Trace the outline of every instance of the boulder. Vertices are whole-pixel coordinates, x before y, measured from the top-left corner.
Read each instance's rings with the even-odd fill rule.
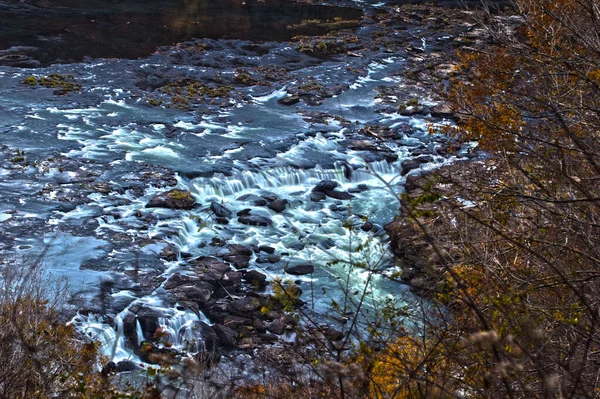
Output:
[[[175,288],[170,291],[175,300],[180,302],[189,301],[194,302],[199,304],[203,304],[207,303],[210,299],[213,292],[213,287],[208,283],[199,281],[194,285],[185,285],[179,286]]]
[[[255,270],[250,270],[252,271],[247,271],[244,275],[244,279],[249,283],[254,286],[263,287],[261,286],[265,286],[268,284],[266,280],[266,275],[260,272]]]
[[[303,275],[310,274],[314,272],[314,266],[310,264],[300,264],[302,265],[297,265],[288,267],[284,270],[287,274],[298,275]]]
[[[120,372],[125,372],[134,371],[140,369],[140,368],[135,362],[127,360],[123,360],[116,363],[117,371]]]
[[[208,352],[213,352],[217,347],[219,340],[217,335],[213,328],[204,322],[198,321],[193,326],[194,330],[199,332],[201,338],[199,344],[199,349]]]
[[[238,269],[244,269],[249,267],[250,256],[240,255],[226,255],[222,258],[226,261],[231,263]]]
[[[278,100],[277,102],[282,105],[287,106],[291,106],[296,104],[300,102],[300,97],[295,95],[293,96],[285,97]]]
[[[236,331],[228,327],[221,324],[216,324],[212,327],[218,338],[220,345],[226,348],[236,348],[236,339],[237,335]]]
[[[420,163],[417,159],[409,159],[401,162],[402,171],[401,172],[401,176],[404,176],[414,169],[418,169],[421,165],[421,161]]]
[[[163,259],[167,261],[176,261],[178,257],[179,252],[177,248],[171,245],[167,246],[167,247],[163,248],[159,255],[161,259]]]
[[[282,319],[277,319],[266,325],[266,329],[270,332],[277,335],[282,335],[285,331],[285,324]]]
[[[242,273],[235,271],[229,271],[224,274],[223,278],[219,281],[220,285],[224,287],[239,287],[241,283],[242,277]]]
[[[196,268],[195,269],[197,275],[199,279],[208,283],[214,286],[218,286],[218,283],[223,277],[226,272],[232,270],[229,264],[223,262],[213,257],[204,256],[199,258],[189,263],[195,264]]]
[[[229,244],[228,247],[230,254],[234,255],[238,255],[251,256],[254,252],[249,248],[245,246],[238,244]]]
[[[265,252],[268,254],[274,254],[276,249],[270,246],[262,245],[258,247],[259,251]]]
[[[211,203],[210,208],[217,218],[224,218],[228,219],[232,217],[233,216],[233,212],[220,203],[214,201],[212,202]]]
[[[233,301],[228,304],[227,309],[231,314],[236,315],[243,317],[247,317],[255,311],[260,308],[261,305],[259,299],[252,297],[245,297]]]
[[[343,192],[334,190],[328,190],[324,192],[326,196],[339,200],[348,200],[353,198],[355,197],[351,194],[347,192]]]
[[[271,226],[273,223],[271,219],[267,217],[258,215],[243,215],[238,218],[238,221],[243,224],[253,226]]]
[[[185,190],[174,189],[156,195],[146,204],[146,208],[153,208],[157,207],[162,208],[191,210],[195,204],[195,200],[189,191]]]
[[[320,192],[324,193],[327,191],[333,190],[339,186],[338,182],[331,180],[322,180],[311,190],[314,192]]]
[[[232,329],[236,329],[241,326],[244,325],[248,326],[252,323],[250,319],[243,317],[233,315],[229,315],[231,316],[227,316],[224,320],[222,324]]]
[[[285,200],[275,200],[268,204],[268,208],[272,210],[277,213],[281,213],[285,210],[287,205],[289,204],[289,200],[283,199]]]
[[[312,191],[310,196],[310,200],[313,202],[318,202],[326,199],[326,197],[325,193],[316,191]]]

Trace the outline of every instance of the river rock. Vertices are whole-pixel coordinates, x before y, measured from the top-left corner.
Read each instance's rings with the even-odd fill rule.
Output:
[[[245,246],[238,244],[229,244],[228,247],[230,254],[234,255],[238,255],[251,256],[254,252],[249,248]]]
[[[233,212],[223,205],[217,202],[213,201],[214,202],[211,202],[210,208],[217,218],[224,218],[228,219],[232,217],[233,216]]]
[[[193,329],[199,332],[199,336],[201,337],[199,344],[199,348],[203,351],[208,352],[213,352],[217,347],[219,341],[216,333],[213,328],[203,322],[199,321],[193,325]]]
[[[160,325],[159,324],[158,319],[163,316],[162,313],[154,309],[147,307],[143,307],[138,310],[136,315],[142,331],[145,337],[152,337]]]
[[[249,203],[255,206],[266,206],[267,204],[267,200],[257,195],[253,194],[245,194],[245,195],[238,197],[237,200],[241,202]]]
[[[164,285],[165,290],[171,290],[179,286],[187,284],[192,285],[200,280],[196,277],[184,275],[182,275],[179,273],[175,273],[168,279]]]
[[[220,345],[226,348],[236,348],[236,339],[237,335],[236,331],[224,325],[220,324],[216,324],[212,327],[217,336],[219,341]]]
[[[208,283],[214,286],[217,286],[219,281],[223,278],[225,273],[231,270],[230,265],[219,260],[213,257],[204,256],[198,258],[191,263],[196,265],[195,271],[199,279]]]
[[[241,326],[244,325],[248,326],[251,325],[251,320],[248,318],[232,315],[226,317],[223,322],[224,325],[232,329],[236,329]]]
[[[328,190],[324,192],[328,197],[333,198],[339,200],[348,200],[354,198],[354,195],[351,194],[347,192],[343,192],[334,190]]]
[[[123,360],[116,363],[117,371],[120,372],[125,372],[134,371],[140,369],[140,368],[135,362],[127,360]]]
[[[281,213],[286,209],[286,207],[289,203],[289,201],[285,199],[281,200],[275,200],[268,204],[268,208],[274,211],[274,212]]]
[[[238,221],[243,224],[253,226],[271,226],[273,223],[271,219],[267,217],[258,215],[243,215],[238,218]]]
[[[162,208],[177,209],[181,209],[188,210],[192,209],[195,204],[195,200],[189,191],[185,190],[174,189],[156,195],[146,204],[146,208],[152,208],[157,207]]]
[[[285,97],[278,100],[277,102],[282,105],[287,106],[291,106],[296,104],[300,102],[300,97],[295,95],[293,96]]]
[[[185,285],[179,286],[170,291],[175,300],[179,302],[189,301],[194,302],[199,304],[203,304],[209,301],[213,292],[213,287],[208,283],[199,281],[194,285]]]
[[[318,202],[326,199],[326,197],[325,193],[317,191],[312,191],[310,196],[310,200],[313,202]]]
[[[417,159],[409,159],[401,162],[402,171],[401,172],[401,176],[404,176],[414,169],[418,169],[421,165],[421,161],[420,163]]]
[[[268,284],[266,280],[266,275],[260,272],[255,270],[250,270],[252,271],[247,271],[244,275],[244,279],[249,283],[254,286],[261,287],[265,286]]]
[[[219,281],[220,285],[224,287],[239,287],[243,276],[242,273],[235,271],[229,271],[224,274],[223,278]]]
[[[258,247],[259,251],[265,252],[268,254],[274,254],[276,249],[270,246],[262,245]]]
[[[311,190],[314,192],[318,192],[325,193],[329,191],[333,190],[339,186],[339,183],[335,181],[331,180],[322,180]]]
[[[314,272],[314,266],[309,264],[303,264],[299,265],[291,266],[285,269],[286,274],[297,275],[303,275],[310,274]]]
[[[245,297],[236,300],[228,304],[227,308],[231,314],[237,315],[242,317],[246,317],[250,315],[255,311],[260,308],[261,305],[259,299],[252,297]]]
[[[277,319],[266,325],[266,329],[270,332],[277,335],[282,335],[285,331],[285,324],[282,319]]]

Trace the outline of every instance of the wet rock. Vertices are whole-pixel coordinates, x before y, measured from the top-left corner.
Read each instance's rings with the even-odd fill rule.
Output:
[[[238,255],[251,256],[253,253],[251,249],[245,246],[238,244],[229,244],[228,247],[229,250],[231,255]]]
[[[249,203],[255,206],[266,206],[267,204],[267,200],[257,195],[253,194],[246,194],[236,199],[241,202]],[[238,216],[242,216],[240,215],[238,214]]]
[[[262,333],[266,332],[266,327],[265,323],[261,320],[257,318],[252,321],[252,326],[258,333]]]
[[[210,208],[217,218],[224,218],[228,219],[232,217],[233,216],[233,212],[223,205],[213,201],[214,202],[211,202]]]
[[[249,208],[245,208],[245,209],[238,211],[237,214],[238,217],[249,215],[250,215],[251,211],[253,210]]]
[[[249,283],[254,286],[261,287],[265,286],[268,284],[266,280],[266,275],[260,272],[255,270],[250,270],[252,271],[247,271],[244,275],[244,279]]]
[[[421,164],[422,163],[415,159],[408,159],[410,160],[406,160],[402,161],[401,166],[402,168],[401,175],[404,176],[414,169],[418,169],[421,165]]]
[[[209,283],[203,282],[197,282],[196,285],[185,285],[179,286],[175,288],[170,292],[176,301],[180,302],[189,301],[194,302],[199,304],[203,304],[209,301],[213,292],[213,287]]]
[[[314,266],[309,264],[303,264],[299,265],[291,266],[285,269],[286,274],[297,275],[303,275],[310,274],[314,272]]]
[[[285,331],[285,324],[282,319],[277,319],[266,325],[266,329],[270,332],[277,335],[282,335]]]
[[[256,263],[261,264],[271,263],[272,264],[276,263],[282,258],[279,256],[274,254],[272,255],[266,255],[268,256],[263,255],[259,256],[255,261]]]
[[[165,290],[171,290],[179,286],[187,284],[193,284],[199,280],[198,278],[190,276],[184,275],[179,274],[181,273],[175,273],[168,279],[164,285]]]
[[[339,183],[335,181],[331,180],[322,180],[311,190],[314,192],[318,192],[325,193],[325,192],[333,190],[339,186]]]
[[[221,324],[216,324],[212,327],[217,336],[219,342],[222,347],[229,348],[236,348],[236,339],[237,335],[236,331],[228,327]]]
[[[226,272],[232,270],[229,264],[222,262],[217,259],[213,257],[199,257],[193,262],[196,266],[195,270],[197,275],[199,279],[208,283],[214,286],[218,285],[218,283],[224,276]]]
[[[326,197],[325,193],[316,191],[312,191],[310,196],[310,200],[313,202],[317,202],[322,201],[326,199]]]
[[[300,102],[300,97],[295,95],[296,96],[293,96],[282,98],[277,101],[280,104],[286,106],[291,106],[296,104]]]
[[[289,201],[284,199],[285,200],[275,200],[268,204],[268,208],[274,211],[274,212],[281,213],[286,209],[286,207],[289,203]]]
[[[454,112],[452,110],[448,105],[444,104],[440,104],[440,105],[431,106],[429,110],[432,117],[444,118],[451,119],[455,118]]]
[[[273,222],[270,218],[264,216],[256,215],[245,215],[240,217],[239,216],[238,221],[243,224],[253,226],[271,226]]]
[[[340,331],[330,327],[326,327],[325,330],[325,336],[328,340],[333,341],[338,341],[344,338],[344,334]]]
[[[128,360],[123,360],[125,361],[121,361],[116,364],[117,370],[119,372],[125,372],[134,371],[140,369],[140,368],[137,364],[133,362]]]
[[[225,225],[229,224],[229,219],[224,217],[217,217],[216,216],[215,221],[218,224]]]
[[[236,329],[241,326],[244,325],[248,326],[251,325],[251,320],[248,318],[232,315],[226,317],[223,322],[224,325],[232,329]]]
[[[268,344],[273,344],[275,343],[279,340],[277,336],[272,334],[264,333],[258,336],[263,343]]]
[[[241,283],[242,277],[242,273],[235,271],[229,271],[225,273],[223,277],[219,282],[221,286],[226,287],[232,286],[235,287],[239,287]]]
[[[214,329],[205,323],[200,321],[194,324],[193,328],[198,331],[201,338],[199,345],[200,349],[206,352],[213,352],[217,347],[219,339]]]
[[[228,308],[228,303],[221,300],[216,301],[212,301],[204,305],[203,311],[210,320],[217,323],[222,323],[225,318],[230,315]]]
[[[326,196],[336,199],[341,200],[348,200],[354,198],[354,195],[351,194],[347,192],[343,192],[334,190],[328,190],[324,192]]]
[[[275,248],[268,246],[263,245],[258,247],[259,251],[265,252],[268,254],[274,254],[275,250]]]
[[[251,297],[245,297],[236,300],[230,303],[227,308],[232,314],[237,315],[242,317],[246,317],[251,314],[255,311],[260,308],[260,302],[257,298]]]
[[[128,311],[123,319],[123,333],[127,341],[135,348],[138,344],[137,329],[137,319],[134,313]]]
[[[160,325],[159,324],[158,319],[163,316],[162,313],[154,309],[146,307],[142,307],[142,308],[138,310],[136,316],[139,323],[143,332],[145,337],[152,337]]]
[[[176,247],[170,245],[166,247],[160,252],[160,258],[171,262],[171,261],[175,261],[177,260],[179,251]]]
[[[146,208],[152,208],[157,207],[161,208],[178,209],[191,210],[195,204],[195,201],[190,192],[186,190],[173,189],[156,195],[146,204]]]
[[[226,261],[231,263],[238,269],[244,269],[249,267],[250,257],[251,256],[241,255],[226,255],[222,258]]]
[[[371,222],[367,221],[361,226],[361,230],[367,232],[373,230],[374,226],[375,225]]]

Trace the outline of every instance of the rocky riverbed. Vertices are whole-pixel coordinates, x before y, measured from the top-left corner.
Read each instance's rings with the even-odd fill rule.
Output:
[[[250,379],[263,359],[285,347],[307,346],[298,329],[316,328],[330,341],[343,340],[348,332],[343,320],[359,311],[373,315],[387,298],[409,308],[417,303],[406,285],[385,276],[394,275],[395,261],[387,249],[388,238],[382,226],[394,218],[399,205],[389,189],[400,192],[409,177],[471,155],[469,146],[458,147],[445,136],[429,134],[428,127],[452,122],[452,115],[440,102],[434,91],[454,74],[453,50],[476,43],[481,35],[466,11],[445,6],[389,3],[346,3],[347,8],[287,4],[278,18],[256,11],[264,4],[249,2],[230,5],[234,11],[218,29],[244,15],[249,22],[232,33],[207,33],[198,29],[168,38],[178,43],[170,46],[151,35],[143,50],[127,53],[135,45],[120,39],[111,53],[94,52],[77,42],[88,35],[80,20],[52,32],[0,40],[0,187],[0,251],[3,263],[31,262],[40,255],[51,274],[69,277],[78,299],[73,302],[74,323],[80,330],[103,343],[103,351],[122,371],[153,361],[152,355],[180,356],[185,353],[221,353],[229,359],[231,372]],[[271,287],[275,278],[289,283],[298,299],[292,312]],[[351,299],[369,281],[369,299],[358,310]],[[17,3],[1,2],[1,13],[28,14]],[[316,326],[307,326],[298,316],[298,308],[315,320]],[[123,35],[134,43],[140,32],[123,31]],[[176,23],[206,25],[201,18]],[[243,35],[259,26],[263,36]],[[105,50],[104,35],[92,47]],[[172,345],[161,345],[157,332]],[[67,5],[51,13],[70,12]],[[268,29],[277,33],[268,41]]]

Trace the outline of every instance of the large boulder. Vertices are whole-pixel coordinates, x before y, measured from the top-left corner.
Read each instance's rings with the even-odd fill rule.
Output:
[[[281,200],[275,200],[268,204],[268,208],[272,210],[277,213],[282,213],[286,208],[289,203],[289,201],[285,199]]]
[[[324,192],[328,197],[333,198],[339,200],[348,200],[353,198],[355,197],[351,194],[347,192],[343,192],[334,190],[328,190]]]
[[[251,297],[245,297],[232,301],[234,302],[229,303],[227,308],[231,314],[243,317],[247,317],[256,311],[261,306],[260,302],[257,298]]]
[[[195,204],[195,200],[189,191],[185,190],[174,189],[156,195],[146,204],[146,208],[159,208],[180,209],[189,210],[193,208]]]
[[[210,208],[217,218],[224,218],[228,219],[232,217],[234,213],[223,205],[213,201],[214,202],[211,202]]]
[[[322,180],[311,190],[314,192],[321,192],[325,193],[327,191],[333,190],[339,186],[338,182],[331,180]]]
[[[212,327],[217,336],[219,341],[220,345],[226,348],[236,348],[236,342],[237,332],[229,327],[220,324],[216,324]]]
[[[303,275],[310,274],[314,272],[314,266],[310,264],[300,264],[302,265],[298,265],[287,267],[285,270],[286,273],[294,275]]]
[[[238,218],[238,221],[243,224],[253,226],[271,226],[273,223],[271,219],[267,217],[258,215],[254,215],[246,214],[248,215],[243,215]]]
[[[195,270],[197,275],[199,279],[208,283],[214,286],[218,286],[220,280],[222,280],[226,272],[232,270],[229,264],[223,262],[213,257],[203,256],[198,258],[192,262],[196,266]]]

